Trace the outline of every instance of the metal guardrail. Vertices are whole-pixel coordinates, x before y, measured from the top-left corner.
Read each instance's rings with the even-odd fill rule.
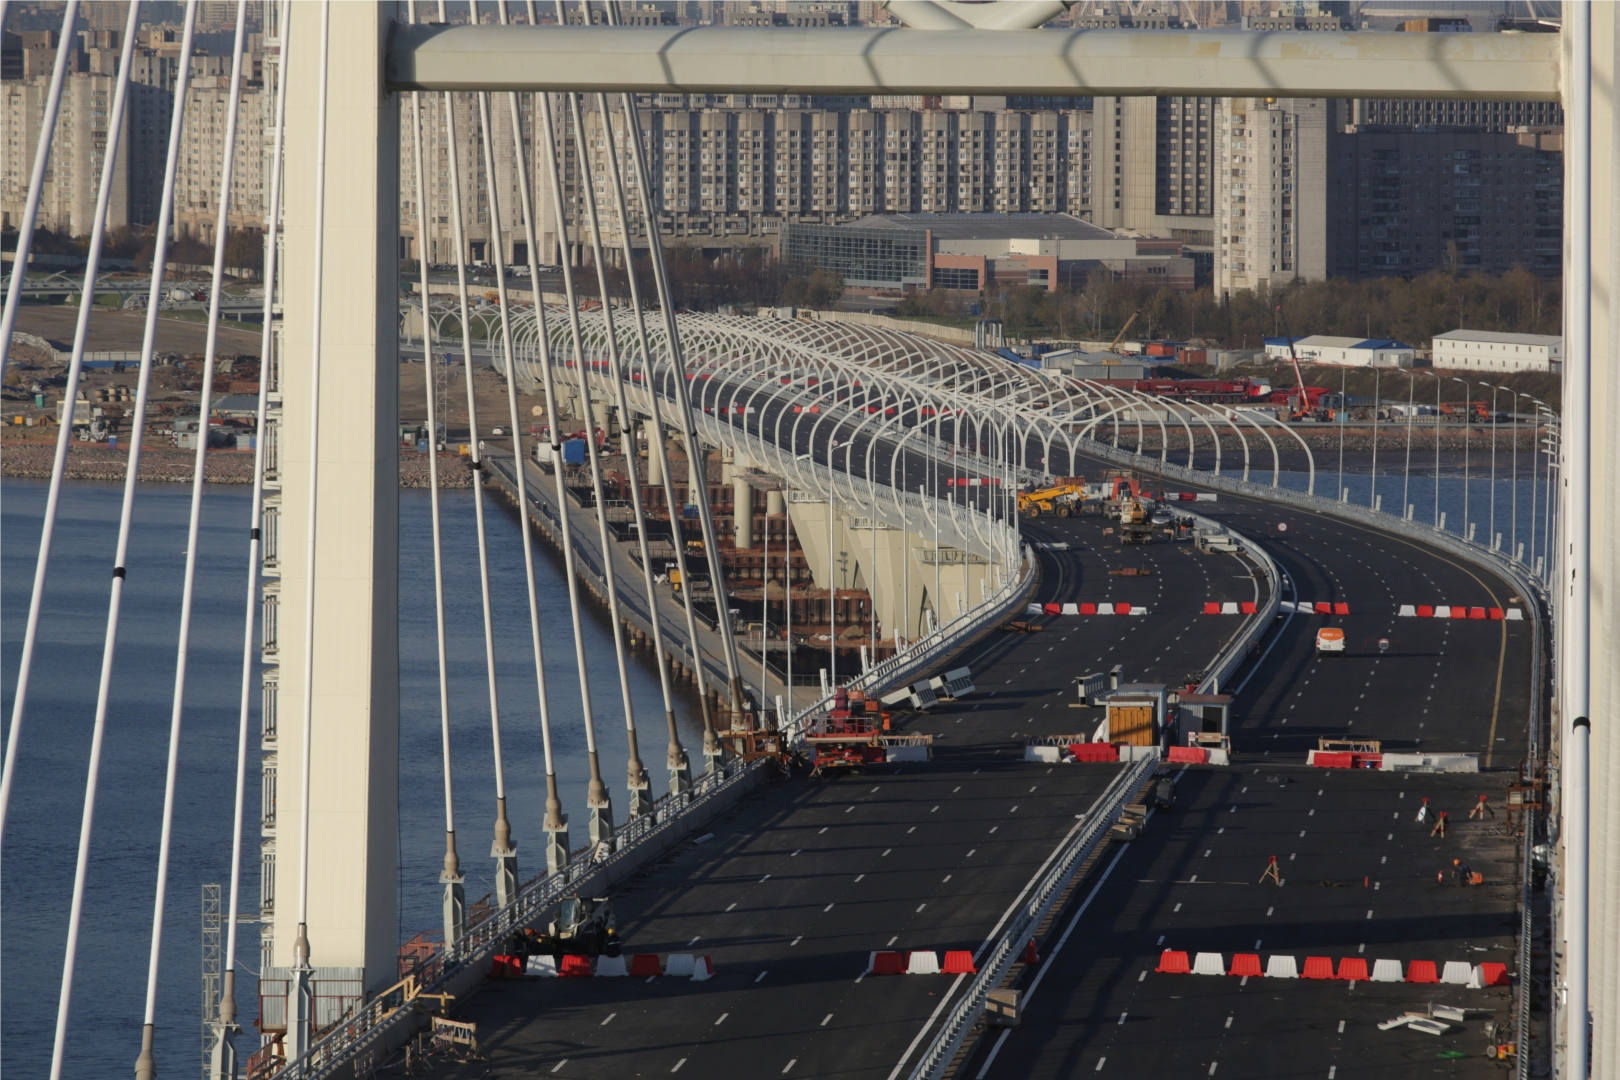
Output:
[[[1069,842],[1062,855],[1033,891],[992,950],[963,998],[950,1010],[939,1031],[910,1074],[910,1080],[935,1080],[960,1050],[985,1007],[989,992],[999,986],[1010,968],[1092,852],[1104,840],[1126,802],[1158,763],[1157,756],[1141,759],[1121,771],[1090,812],[1080,832]]]

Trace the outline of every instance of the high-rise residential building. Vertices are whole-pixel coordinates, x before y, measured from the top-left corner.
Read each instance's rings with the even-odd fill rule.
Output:
[[[1223,99],[1216,126],[1216,161],[1223,191],[1217,200],[1214,287],[1217,296],[1228,296],[1237,291],[1281,287],[1297,279],[1311,280],[1326,277],[1325,172],[1329,103],[1321,100],[1237,98]]]
[[[1342,277],[1409,276],[1434,270],[1500,272],[1520,265],[1547,276],[1561,273],[1563,222],[1562,134],[1556,131],[1495,132],[1479,130],[1349,126],[1330,137],[1328,193],[1328,273]]]
[[[42,193],[38,222],[41,227],[78,236],[92,231],[105,152],[110,137],[109,113],[116,80],[105,75],[75,74],[64,82],[50,165]],[[0,223],[13,228],[19,224],[26,200],[48,89],[48,80],[38,79],[0,82],[0,114],[7,134],[0,142]],[[117,228],[130,223],[129,126],[127,117],[118,149],[107,217],[109,226]]]
[[[218,216],[219,185],[226,149],[225,137],[229,115],[231,57],[194,57],[176,182],[174,219],[176,231],[212,243]],[[265,113],[261,84],[244,79],[238,111],[228,223],[230,228],[263,229],[268,191],[264,173]]]

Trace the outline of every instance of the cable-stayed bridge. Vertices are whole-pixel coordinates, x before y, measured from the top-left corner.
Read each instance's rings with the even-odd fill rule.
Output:
[[[1573,7],[1556,39],[1536,35],[1152,35],[1036,31],[1061,5],[891,4],[915,29],[893,32],[539,26],[536,7],[500,5],[498,25],[452,25],[426,5],[281,4],[258,451],[248,535],[233,846],[217,1009],[210,1018],[209,1075],[348,1075],[385,1067],[424,1022],[429,1002],[469,1001],[515,933],[573,894],[618,893],[630,951],[695,952],[709,939],[725,974],[706,992],[676,999],[638,979],[526,984],[523,1004],[485,1014],[491,1053],[584,1076],[703,1067],[794,1075],[855,1070],[894,1077],[1186,1063],[1153,1035],[1132,1040],[1129,1007],[1106,1038],[1083,1002],[1128,1004],[1138,968],[1173,934],[1247,952],[1235,936],[1281,909],[1287,949],[1312,950],[1329,905],[1195,903],[1203,922],[1177,926],[1189,860],[1234,860],[1222,881],[1253,877],[1248,863],[1286,834],[1267,816],[1236,826],[1260,771],[1302,763],[1314,735],[1477,754],[1486,770],[1526,763],[1547,794],[1496,868],[1518,883],[1508,893],[1467,895],[1476,934],[1517,959],[1518,992],[1497,1004],[1522,1076],[1546,1060],[1559,1075],[1585,1075],[1588,956],[1611,966],[1615,902],[1607,885],[1587,896],[1587,671],[1593,433],[1585,411],[1605,378],[1588,356],[1607,290],[1590,272],[1612,243],[1592,212],[1594,148],[1609,146],[1607,102],[1590,87],[1612,71],[1611,12]],[[607,175],[590,177],[574,210],[587,221],[590,267],[563,266],[564,304],[524,308],[505,297],[505,252],[496,252],[496,308],[475,348],[464,240],[470,214],[516,210],[536,282],[543,224],[567,217],[559,156],[574,147],[583,93],[595,94],[609,130],[639,131],[634,92],[1021,92],[1563,97],[1571,115],[1570,403],[1560,440],[1557,507],[1542,503],[1556,562],[1321,496],[1311,448],[1290,426],[1256,410],[1165,404],[1135,390],[1045,376],[997,357],[883,330],[676,313],[656,230],[639,245],[628,221],[653,219],[651,178],[640,146],[607,157]],[[399,377],[401,324],[414,325],[427,353],[457,352],[466,364],[488,705],[452,710],[443,672],[446,625],[436,455],[430,453],[445,808],[442,874],[410,885],[442,897],[442,946],[406,954],[398,937],[398,418],[402,396],[420,394],[435,432],[441,405],[430,379]],[[1106,769],[1018,764],[1024,747],[1057,746],[1073,725],[1071,677],[1122,662],[1149,683],[1237,696],[1232,772],[1183,772],[1175,779],[1196,811],[1137,854],[1107,838],[1159,768],[1157,752]],[[1017,492],[1053,477],[1127,468],[1164,486],[1218,496],[1199,528],[1225,529],[1236,552],[1210,562],[1165,544],[1119,566],[1112,537],[1093,521],[1021,524]],[[838,688],[880,694],[970,658],[982,697],[873,737],[885,768],[816,789],[766,782],[824,728]],[[456,156],[411,139],[417,184],[442,169],[452,195],[459,295],[401,318],[401,133],[442,109],[451,139],[477,140],[483,169],[460,176]],[[69,913],[51,1075],[63,1075],[95,838],[97,777],[108,722],[116,722],[114,666],[138,486],[124,488]],[[195,564],[188,554],[138,1076],[154,1076],[167,1048],[156,1010]],[[731,614],[745,563],[760,549],[758,601],[768,631],[774,586],[787,639],[798,610],[827,636],[813,688],[775,671],[762,631],[757,659]],[[1338,836],[1291,838],[1308,866],[1344,858],[1372,807],[1406,806],[1369,778],[1319,784],[1319,804],[1277,792],[1275,814],[1341,820]],[[247,790],[253,770],[265,777],[279,809],[263,832],[259,1015],[238,1000]],[[15,682],[0,812],[41,719],[29,715],[29,681],[69,433],[64,429]],[[489,721],[494,789],[485,821],[473,826],[475,853],[456,825],[451,727]],[[552,701],[578,698],[588,745],[587,821],[564,815],[552,750]],[[1351,631],[1399,642],[1366,669],[1318,665],[1302,601],[1338,603]],[[523,585],[487,572],[487,503],[502,490],[535,527],[522,529]],[[545,178],[519,173],[514,199],[480,188],[495,170],[495,113],[540,146]],[[537,714],[515,718],[495,674],[496,635],[517,633],[533,656]],[[975,971],[893,983],[866,974],[876,952],[968,953]],[[1543,968],[1533,951],[1537,843],[1561,852],[1554,871],[1556,968]],[[1440,908],[1408,921],[1372,906],[1373,948],[1452,943]],[[561,549],[571,626],[541,625],[536,537]],[[1237,1013],[1203,1034],[1198,1027],[1222,1004],[1155,1007],[1175,1016],[1211,1076]],[[1428,875],[1410,838],[1356,855],[1399,892]],[[1017,988],[1049,1038],[1040,1042],[985,1030],[993,994]],[[542,821],[514,821],[506,808],[507,767],[543,771],[549,790]],[[130,477],[140,452],[163,273],[149,280],[140,389],[133,409]],[[504,412],[479,418],[470,360],[485,350],[503,375]],[[683,744],[675,700],[684,671],[714,692],[703,696],[701,741]],[[1592,1004],[1594,1076],[1615,1069],[1613,1002]],[[665,717],[636,716],[628,671],[634,662],[656,668]],[[1521,618],[1396,623],[1403,607],[1457,605]],[[1065,968],[1106,910],[1126,946]],[[45,124],[18,259],[23,267],[51,151]],[[486,905],[468,904],[467,859],[492,859],[496,889]],[[502,746],[515,723],[542,734],[540,760],[518,762]],[[583,621],[605,606],[613,655],[587,655]],[[525,592],[525,626],[497,627],[491,595]],[[598,739],[627,739],[623,788],[599,764]],[[163,266],[178,161],[171,150],[154,265]],[[1131,608],[1148,614],[1064,623],[1064,604]],[[651,296],[634,275],[616,293],[602,268],[651,261]],[[546,684],[545,649],[573,654],[577,680]],[[458,134],[451,94],[475,95],[478,130]],[[264,1043],[249,1064],[235,1059],[239,1027],[257,1023]],[[211,332],[224,306],[222,242],[208,296]],[[3,335],[9,345],[27,274],[10,279]],[[1040,633],[983,637],[1017,615],[1045,622]],[[1205,604],[1251,606],[1214,635]],[[198,447],[189,551],[194,552],[206,445]],[[593,698],[593,669],[617,675],[618,700]],[[518,397],[538,391],[545,400],[537,439]],[[84,305],[67,386],[76,387],[90,305]],[[186,76],[176,86],[171,149],[185,122]],[[1613,833],[1607,785],[1597,791],[1599,837]],[[96,280],[102,230],[92,234],[84,294]],[[563,436],[579,432],[585,460],[570,469]],[[220,179],[222,236],[231,192],[230,157]],[[625,1036],[616,1001],[646,1015]],[[1389,726],[1391,710],[1446,699]],[[183,54],[193,47],[196,5],[187,6]],[[608,307],[577,296],[582,273]],[[1159,454],[1143,455],[1144,431],[1157,428]],[[112,109],[127,109],[127,61]],[[1550,681],[1560,709],[1543,733]],[[1132,886],[1123,860],[1149,859]],[[571,1030],[594,1007],[589,1038]]]

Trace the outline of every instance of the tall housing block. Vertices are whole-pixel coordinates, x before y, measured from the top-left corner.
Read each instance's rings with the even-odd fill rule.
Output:
[[[331,4],[320,386],[311,383],[320,22],[319,6],[296,4],[290,26],[286,143],[283,390],[280,615],[279,830],[273,956],[276,966],[291,966],[299,907],[299,816],[302,811],[303,699],[306,678],[313,679],[308,920],[312,965],[364,968],[367,991],[383,989],[395,980],[397,916],[398,659],[398,522],[397,389],[399,112],[397,99],[383,91],[382,60],[391,5]],[[304,671],[311,415],[318,397],[319,416],[313,672]]]

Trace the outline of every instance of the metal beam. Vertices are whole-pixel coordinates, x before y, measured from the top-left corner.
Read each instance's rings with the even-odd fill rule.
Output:
[[[1560,35],[1092,30],[997,31],[848,28],[394,26],[386,75],[393,90],[873,94],[1033,95],[1070,94],[1134,96],[1343,97],[1558,100]]]

